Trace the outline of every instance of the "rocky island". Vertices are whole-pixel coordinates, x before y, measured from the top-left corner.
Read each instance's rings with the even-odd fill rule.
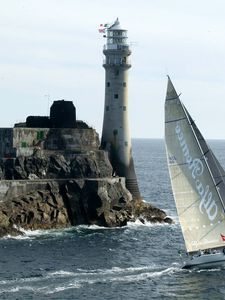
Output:
[[[20,228],[29,229],[40,229],[63,228],[83,224],[89,225],[93,224],[106,227],[125,226],[128,221],[139,219],[143,221],[172,223],[171,219],[166,216],[165,212],[145,202],[141,199],[134,199],[126,187],[124,177],[113,176],[113,170],[106,151],[100,149],[99,137],[96,131],[85,123],[76,119],[76,111],[72,102],[61,100],[53,103],[50,113],[50,117],[43,117],[29,116],[24,123],[15,124],[14,128],[0,128],[0,236],[11,234],[21,234]]]

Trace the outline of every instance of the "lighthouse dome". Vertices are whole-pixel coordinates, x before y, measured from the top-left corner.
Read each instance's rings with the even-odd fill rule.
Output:
[[[117,18],[115,22],[107,29],[110,30],[125,30],[123,29],[122,29],[118,18]]]

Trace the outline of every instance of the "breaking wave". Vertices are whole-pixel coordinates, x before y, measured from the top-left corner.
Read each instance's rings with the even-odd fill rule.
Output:
[[[52,294],[60,292],[65,290],[72,289],[78,289],[85,285],[89,284],[89,285],[102,283],[123,282],[124,284],[132,282],[142,281],[153,278],[170,275],[182,270],[178,267],[173,266],[165,269],[158,269],[153,265],[151,266],[136,267],[132,267],[124,268],[116,267],[109,269],[93,269],[95,270],[78,269],[74,272],[67,271],[61,270],[53,272],[49,272],[40,277],[40,275],[29,278],[18,278],[14,280],[4,280],[0,281],[0,294],[7,293],[15,293],[22,290],[35,292],[41,294]]]
[[[9,235],[6,236],[1,239],[11,239],[20,240],[35,239],[41,237],[51,238],[51,237],[55,238],[56,237],[64,237],[65,235],[69,235],[83,232],[88,231],[94,232],[105,231],[114,230],[112,231],[127,229],[125,228],[133,229],[141,227],[162,227],[175,226],[179,224],[178,219],[177,217],[170,217],[174,220],[174,224],[160,223],[153,223],[146,221],[148,220],[143,219],[144,223],[138,219],[133,222],[128,222],[126,226],[122,227],[106,227],[95,225],[82,225],[61,229],[38,230],[28,230],[21,227],[17,227],[22,233],[22,235],[15,236]]]

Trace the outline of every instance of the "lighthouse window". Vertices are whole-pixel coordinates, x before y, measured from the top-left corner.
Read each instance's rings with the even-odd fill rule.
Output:
[[[123,111],[126,111],[126,106],[123,106]]]
[[[114,34],[112,35],[117,36],[121,36],[122,34],[122,32],[120,31],[114,31]]]
[[[120,38],[114,38],[114,43],[118,43],[122,40]]]
[[[21,147],[23,148],[27,147],[27,143],[24,141],[21,142]]]
[[[126,87],[126,82],[123,82],[123,87]]]
[[[125,146],[128,146],[128,142],[126,141],[124,142]]]
[[[114,94],[114,99],[118,99],[118,94]]]
[[[107,87],[110,87],[110,82],[107,82]]]

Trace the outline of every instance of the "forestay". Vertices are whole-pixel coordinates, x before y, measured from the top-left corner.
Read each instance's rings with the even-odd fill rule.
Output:
[[[209,147],[184,106],[181,102],[172,84],[170,78],[168,78],[167,94],[165,105],[165,136],[168,164],[173,193],[183,234],[187,250],[189,252],[220,247],[225,246],[222,235],[225,235],[225,215],[224,211],[225,199],[225,186],[224,177],[225,173],[223,169]]]

